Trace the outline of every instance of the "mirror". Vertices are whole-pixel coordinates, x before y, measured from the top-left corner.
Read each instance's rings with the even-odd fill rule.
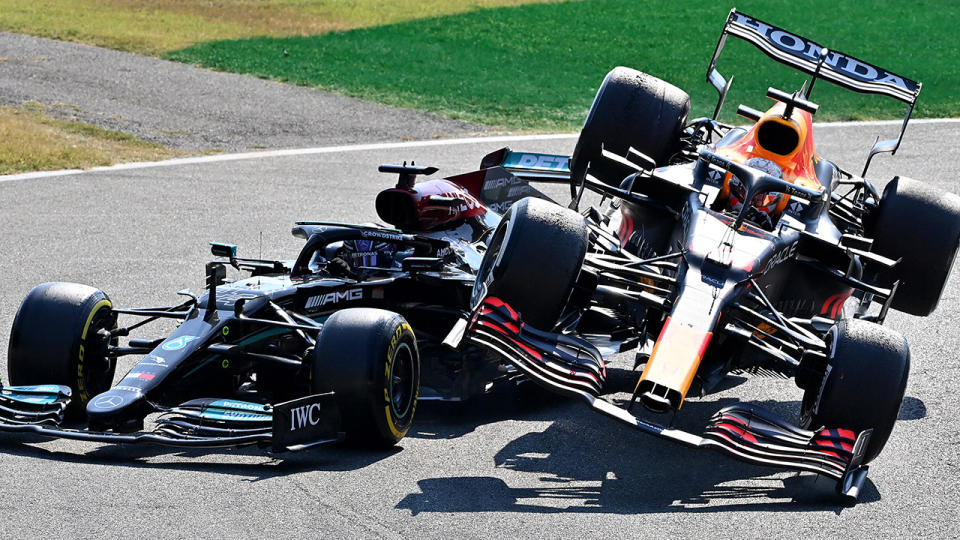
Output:
[[[215,242],[210,242],[211,248],[211,252],[214,256],[233,259],[236,258],[237,250],[237,245]]]

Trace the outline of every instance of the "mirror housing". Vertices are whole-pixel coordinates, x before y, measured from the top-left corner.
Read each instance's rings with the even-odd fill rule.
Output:
[[[211,248],[211,253],[216,257],[235,259],[237,254],[237,245],[217,242],[210,242]]]

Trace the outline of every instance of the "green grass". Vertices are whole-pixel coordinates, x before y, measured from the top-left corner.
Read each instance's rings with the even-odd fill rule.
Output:
[[[445,15],[492,7],[553,0],[225,0],[1,0],[0,5],[0,30],[79,42],[144,54],[158,54],[205,41],[260,36],[313,35],[331,31],[393,23],[431,16]]]
[[[695,115],[710,115],[716,102],[716,93],[703,79],[729,4],[657,0],[646,1],[596,0],[592,1],[500,8],[306,37],[256,38],[203,43],[167,54],[168,58],[218,69],[318,87],[374,101],[432,111],[445,116],[518,130],[572,130],[578,128],[605,73],[617,64],[635,67],[676,84],[691,94]],[[907,3],[887,0],[866,3],[819,0],[763,1],[737,1],[738,9],[828,46],[925,83],[915,116],[960,116],[960,72],[954,65],[960,40],[948,14],[957,10],[949,1]],[[738,102],[765,109],[767,85],[787,90],[799,89],[803,75],[775,63],[750,45],[730,38],[720,62],[721,73],[737,75],[726,109],[729,120]],[[812,97],[822,105],[818,120],[902,117],[904,105],[887,99],[857,95],[821,82]]]

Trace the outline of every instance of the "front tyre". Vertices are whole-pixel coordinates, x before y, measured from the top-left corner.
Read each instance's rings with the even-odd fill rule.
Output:
[[[12,385],[60,384],[72,389],[72,398],[66,412],[68,419],[79,420],[85,416],[86,405],[91,398],[109,389],[113,380],[117,360],[106,355],[110,340],[105,332],[115,326],[116,316],[112,310],[112,303],[104,292],[89,286],[72,283],[53,282],[39,285],[30,291],[21,304],[12,326],[8,352],[8,375]]]
[[[880,452],[889,438],[899,413],[909,373],[910,359],[908,344],[901,335],[877,324],[857,319],[845,319],[836,324],[830,332],[832,350],[828,364],[828,370],[822,384],[805,392],[800,422],[802,428],[815,429],[820,427],[850,429],[857,433],[872,428],[873,432],[865,454],[865,463],[872,461]]]
[[[471,300],[474,309],[487,296],[498,297],[519,312],[524,322],[538,329],[549,331],[554,327],[566,307],[579,275],[588,246],[588,230],[583,217],[575,212],[544,200],[533,198],[525,198],[510,207],[492,236],[478,270]]]
[[[348,441],[371,448],[388,448],[399,442],[406,434],[412,424],[419,392],[420,366],[415,336],[410,326],[403,317],[393,312],[370,308],[351,308],[334,313],[325,323],[317,341],[313,356],[311,386],[314,393],[334,391]]]
[[[617,67],[608,73],[600,87],[583,126],[571,158],[571,182],[577,186],[583,179],[589,166],[592,174],[607,184],[619,186],[624,177],[630,173],[615,163],[601,157],[601,148],[625,157],[630,146],[648,156],[659,166],[666,165],[670,157],[679,150],[681,133],[690,110],[690,98],[683,90],[648,74],[627,67]]]

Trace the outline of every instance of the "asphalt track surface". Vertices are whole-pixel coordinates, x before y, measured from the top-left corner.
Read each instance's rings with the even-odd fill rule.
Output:
[[[633,431],[576,403],[512,389],[462,405],[422,404],[412,433],[392,452],[364,452],[336,446],[273,458],[253,449],[198,451],[54,441],[21,435],[0,437],[0,536],[104,538],[121,537],[628,537],[903,536],[954,537],[960,534],[956,510],[960,437],[955,383],[960,365],[956,321],[960,319],[960,277],[955,267],[951,284],[935,316],[926,320],[892,313],[887,324],[908,336],[913,350],[913,368],[900,421],[886,448],[873,466],[859,506],[844,509],[833,496],[833,482],[739,463],[718,454],[694,450]],[[296,219],[374,220],[373,195],[394,180],[375,171],[377,163],[413,160],[451,174],[472,169],[497,144],[481,141],[470,144],[354,151],[96,172],[0,182],[0,276],[0,328],[9,328],[20,301],[34,284],[46,281],[73,281],[99,286],[121,306],[158,305],[175,301],[174,290],[200,289],[210,239],[238,243],[242,255],[293,258],[302,243],[288,233]],[[898,157],[877,157],[873,178],[889,178],[896,169],[960,193],[954,154],[960,123],[931,123],[912,126]],[[734,378],[726,391],[687,402],[677,424],[695,431],[714,411],[737,398],[764,404],[792,419],[801,394],[791,381]],[[821,128],[818,145],[842,165],[857,171],[878,127]],[[570,152],[573,138],[512,144],[527,150]],[[136,361],[125,357],[118,368],[117,381]],[[6,350],[6,329],[0,336],[0,350]]]

